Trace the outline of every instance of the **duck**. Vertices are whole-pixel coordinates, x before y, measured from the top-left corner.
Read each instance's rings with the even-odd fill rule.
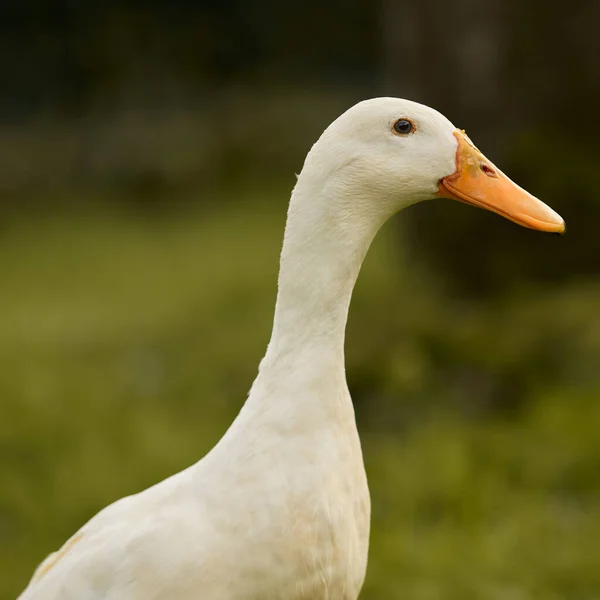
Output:
[[[526,228],[563,234],[566,224],[555,211],[512,181],[478,150],[466,133],[433,108],[405,99],[386,97],[360,101],[332,122],[310,149],[291,193],[281,253],[272,335],[245,403],[222,439],[196,463],[148,489],[116,501],[98,513],[38,567],[19,600],[266,600],[270,599],[357,600],[366,574],[370,532],[370,495],[352,401],[346,381],[344,358],[345,329],[352,292],[367,250],[380,227],[397,212],[420,201],[440,197],[492,211]]]

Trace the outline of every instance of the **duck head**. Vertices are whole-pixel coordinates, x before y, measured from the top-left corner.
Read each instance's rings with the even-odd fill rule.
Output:
[[[464,131],[458,129],[440,113],[424,105],[398,98],[376,98],[358,103],[343,114],[328,127],[307,157],[303,172],[309,172],[321,189],[333,189],[332,197],[344,199],[345,209],[365,215],[377,214],[385,219],[395,212],[411,204],[435,197],[449,198],[494,212],[525,227],[545,232],[564,233],[565,223],[555,211],[516,184],[493,164],[471,141]]]

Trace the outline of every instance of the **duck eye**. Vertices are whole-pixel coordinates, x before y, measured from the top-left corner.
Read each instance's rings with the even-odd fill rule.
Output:
[[[402,135],[406,135],[414,132],[415,128],[413,124],[410,120],[406,119],[400,119],[395,122],[393,128],[395,133]]]

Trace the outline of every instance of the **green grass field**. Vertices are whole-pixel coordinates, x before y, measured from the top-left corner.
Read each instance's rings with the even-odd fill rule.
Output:
[[[0,236],[0,600],[16,598],[39,561],[107,503],[141,489],[196,461],[216,442],[241,407],[269,338],[287,191],[275,190],[281,202],[265,201],[258,192],[220,203],[209,212],[193,211],[160,219],[107,210],[11,221]],[[392,226],[385,228],[370,252],[356,291],[348,332],[348,377],[355,394],[373,500],[373,528],[368,576],[362,598],[377,600],[594,600],[600,596],[600,290],[590,285],[553,292],[523,291],[493,306],[465,306],[447,297],[430,275],[419,270],[395,242]],[[469,401],[490,395],[489,386],[473,383],[471,373],[484,374],[491,383],[517,381],[522,401],[516,410],[469,410]]]

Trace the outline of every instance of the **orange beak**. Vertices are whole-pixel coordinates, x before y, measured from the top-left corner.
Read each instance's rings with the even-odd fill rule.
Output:
[[[457,171],[439,181],[437,196],[454,199],[497,213],[518,224],[528,228],[546,232],[564,233],[565,227],[563,219],[549,207],[516,184],[490,162],[472,143],[464,132],[456,130],[454,134],[458,141],[456,156]]]

